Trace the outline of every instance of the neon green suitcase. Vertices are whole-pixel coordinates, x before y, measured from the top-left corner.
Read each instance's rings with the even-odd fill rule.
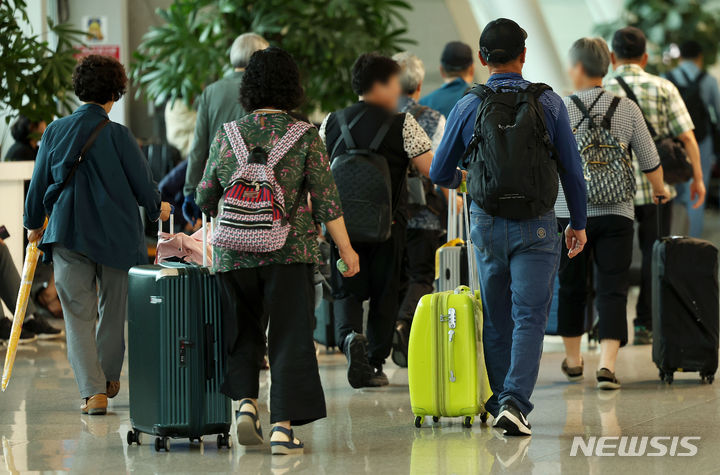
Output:
[[[408,368],[410,396],[416,427],[421,427],[425,416],[432,416],[435,422],[440,417],[464,417],[463,426],[471,427],[475,416],[479,414],[484,423],[487,417],[484,406],[491,394],[484,362],[481,333],[482,315],[479,292],[473,294],[468,287],[461,286],[454,291],[439,292],[422,297],[417,307],[413,321],[409,343]]]

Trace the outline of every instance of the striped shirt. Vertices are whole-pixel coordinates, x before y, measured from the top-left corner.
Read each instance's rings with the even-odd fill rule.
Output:
[[[659,167],[660,161],[655,144],[648,130],[640,110],[637,105],[627,98],[622,98],[611,120],[611,133],[624,148],[630,147],[633,152],[635,170],[639,173],[653,171]],[[594,217],[608,215],[620,215],[634,220],[634,207],[632,199],[622,203],[597,205],[588,203],[587,208],[587,217]],[[571,127],[578,138],[588,131],[588,120],[582,120],[583,114],[568,96],[563,99],[568,110]],[[598,125],[607,111],[615,95],[605,91],[589,113]],[[580,91],[575,94],[589,108],[604,89],[597,87]],[[563,191],[561,186],[555,208],[557,217],[567,218],[570,216]]]
[[[639,104],[647,120],[655,129],[657,135],[654,139],[669,137],[677,137],[683,133],[695,129],[692,120],[681,96],[676,87],[667,79],[647,73],[638,64],[626,64],[618,67],[605,84],[607,90],[620,96],[627,96],[615,77],[622,76],[638,98]],[[643,174],[638,172],[635,177],[638,185],[635,200],[635,205],[645,205],[653,203],[652,187],[647,179]],[[668,187],[673,197],[675,196],[674,187]]]

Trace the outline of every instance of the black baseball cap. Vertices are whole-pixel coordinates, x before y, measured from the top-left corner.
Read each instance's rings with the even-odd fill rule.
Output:
[[[472,50],[470,46],[460,41],[453,41],[446,44],[441,55],[441,65],[445,71],[452,72],[463,71],[472,65],[474,60]]]
[[[485,61],[496,64],[503,64],[511,61],[519,56],[524,50],[527,37],[527,32],[514,21],[506,18],[499,18],[488,23],[483,30],[479,42],[480,52]]]
[[[636,27],[629,26],[618,30],[614,34],[612,40],[612,49],[616,56],[621,59],[633,59],[642,56],[646,51],[646,37],[642,30]]]

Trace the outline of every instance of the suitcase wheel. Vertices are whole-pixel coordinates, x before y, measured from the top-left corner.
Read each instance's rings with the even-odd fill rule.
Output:
[[[705,375],[706,374],[701,374],[701,383],[704,384],[712,384],[714,380],[714,376],[713,374],[709,374]]]
[[[129,431],[128,431],[126,439],[129,446],[130,446],[134,443],[138,444],[136,445],[141,445],[141,432],[134,429],[133,429]]]
[[[424,421],[424,417],[418,416],[416,416],[415,419],[414,424],[416,428],[421,428],[422,425]]]
[[[488,414],[489,413],[485,412],[480,415],[481,424],[482,423],[484,424],[487,423],[488,415]]]
[[[156,452],[160,452],[162,450],[166,450],[164,451],[169,452],[170,448],[170,438],[168,437],[156,437],[155,440],[155,444],[154,444]]]
[[[218,449],[225,447],[229,449],[230,449],[232,445],[230,435],[226,433],[224,434],[218,434],[217,439],[217,445]]]
[[[439,421],[439,417],[437,416],[433,416],[432,419],[434,423],[440,422]]]
[[[659,377],[661,381],[663,381],[668,384],[672,384],[674,379],[674,372],[667,372],[667,373],[661,370],[659,372]]]
[[[466,428],[471,428],[473,424],[474,420],[474,417],[468,416],[464,418],[463,425]]]

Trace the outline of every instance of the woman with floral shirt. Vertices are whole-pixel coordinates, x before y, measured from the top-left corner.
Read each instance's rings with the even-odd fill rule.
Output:
[[[240,400],[240,409],[237,415],[238,442],[244,445],[260,444],[263,440],[257,406],[260,364],[265,346],[264,329],[260,319],[266,312],[269,316],[268,352],[272,373],[270,408],[272,424],[271,445],[273,454],[302,453],[304,444],[293,436],[291,425],[302,425],[327,416],[312,337],[314,294],[312,280],[313,265],[320,262],[315,223],[325,223],[348,268],[345,276],[352,276],[359,271],[359,259],[351,246],[345,227],[338,193],[331,174],[326,150],[315,128],[304,126],[308,129],[282,156],[273,169],[275,179],[284,196],[285,210],[298,209],[289,215],[290,230],[284,245],[273,252],[243,252],[215,245],[213,266],[218,276],[223,307],[223,334],[227,365],[222,391],[235,400]],[[234,122],[245,146],[254,155],[257,148],[269,153],[285,134],[299,122],[285,112],[297,108],[303,97],[297,66],[288,53],[275,46],[253,54],[242,81],[241,102],[248,115]],[[197,203],[206,214],[217,216],[220,202],[240,165],[226,127],[218,131],[211,148],[203,178],[197,189]]]

